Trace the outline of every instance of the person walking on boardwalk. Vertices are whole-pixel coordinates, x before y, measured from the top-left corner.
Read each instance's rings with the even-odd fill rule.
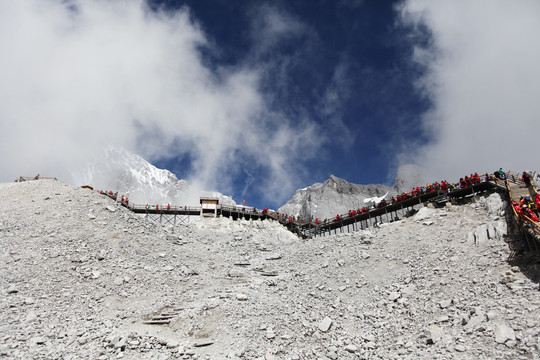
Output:
[[[524,182],[527,187],[529,187],[531,184],[531,180],[529,174],[525,171],[523,171],[522,177],[522,181]]]

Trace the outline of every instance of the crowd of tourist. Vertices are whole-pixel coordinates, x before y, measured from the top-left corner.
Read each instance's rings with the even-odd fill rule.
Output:
[[[310,219],[300,219],[299,215],[294,216],[269,210],[267,207],[260,211],[253,207],[253,213],[271,217],[285,224],[291,224],[297,222],[310,222],[319,225],[323,225],[334,222],[339,222],[345,219],[352,218],[389,205],[398,203],[426,194],[434,192],[449,193],[461,189],[465,189],[482,182],[481,176],[477,173],[463,176],[457,183],[448,183],[447,180],[437,181],[433,183],[422,186],[413,187],[410,192],[404,192],[395,196],[388,200],[384,199],[377,203],[371,205],[356,209],[349,210],[346,214],[338,214],[332,219],[328,219],[320,220],[312,216]],[[526,216],[534,221],[538,221],[540,205],[540,194],[537,193],[534,199],[529,196],[522,196],[519,202],[512,202],[517,214]],[[486,182],[495,179],[503,180],[508,176],[501,168],[491,175],[487,174],[482,176]],[[151,210],[171,210],[171,205],[147,205],[144,209]],[[524,171],[522,175],[522,181],[528,188],[531,184],[531,179],[528,173]],[[101,194],[116,198],[118,194],[111,191],[97,191]],[[120,201],[125,206],[129,206],[129,199],[122,195]],[[513,180],[516,180],[515,176],[511,175]]]
[[[457,183],[449,183],[445,180],[422,186],[412,188],[410,192],[404,192],[388,200],[384,199],[377,204],[373,204],[369,208],[365,207],[361,209],[353,210],[349,210],[347,214],[337,215],[331,220],[326,219],[322,221],[323,225],[329,222],[339,222],[348,218],[353,218],[358,215],[363,214],[378,208],[382,208],[388,205],[398,203],[419,196],[436,191],[439,192],[447,193],[462,189],[466,189],[482,182],[482,177],[485,182],[495,179],[505,180],[508,177],[501,167],[491,175],[489,174],[480,175],[476,173],[461,177]],[[516,211],[519,207],[519,213],[527,216],[534,221],[538,221],[540,205],[540,194],[537,193],[535,200],[528,197],[524,197],[520,200],[521,204],[517,204]],[[525,170],[522,175],[522,181],[527,187],[531,185],[531,178]],[[513,180],[516,181],[515,175],[511,175]],[[319,224],[318,218],[315,223]]]
[[[384,199],[379,202],[368,207],[364,207],[361,209],[353,210],[349,210],[347,214],[343,215],[337,215],[332,220],[332,222],[338,222],[346,218],[352,218],[358,215],[363,214],[375,209],[382,208],[388,205],[399,203],[408,199],[423,195],[424,194],[435,192],[451,192],[460,189],[465,189],[481,182],[481,178],[478,173],[474,173],[461,178],[458,183],[448,183],[447,180],[437,181],[430,184],[429,183],[425,186],[419,186],[412,188],[410,192],[404,192],[388,200]],[[485,174],[484,180],[489,181],[490,177],[488,174]],[[323,222],[324,223],[330,222],[326,218]],[[504,173],[501,168],[498,172]]]

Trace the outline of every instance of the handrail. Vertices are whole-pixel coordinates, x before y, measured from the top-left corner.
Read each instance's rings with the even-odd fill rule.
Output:
[[[38,176],[40,177],[32,176],[20,176],[17,178],[17,182],[27,181],[36,180],[57,180],[57,178],[55,177],[46,177]]]
[[[231,211],[251,215],[265,215],[285,225],[292,224],[297,226],[312,225],[317,227],[329,225],[340,221],[344,221],[356,218],[363,214],[382,209],[388,206],[396,204],[403,201],[419,197],[426,194],[442,191],[440,187],[428,191],[424,189],[414,195],[411,193],[401,193],[408,194],[406,198],[398,200],[394,202],[390,202],[383,206],[379,207],[366,207],[357,210],[365,209],[368,211],[355,211],[355,214],[350,216],[349,212],[340,214],[340,220],[330,219],[320,220],[318,224],[313,218],[297,219],[293,218],[290,222],[289,217],[284,214],[279,214],[274,211],[270,211],[265,214],[262,210],[249,207],[234,205],[217,205],[220,210]],[[201,206],[173,206],[160,204],[154,205],[148,205],[128,203],[121,201],[123,205],[132,210],[143,210],[147,209],[156,211],[156,206],[158,211],[189,211],[191,212],[200,211]],[[469,183],[466,187],[462,188],[460,182],[447,184],[445,193],[449,193],[472,186],[478,183]],[[111,193],[111,191],[105,191],[97,190],[97,192],[117,200],[117,193]],[[487,176],[487,180],[480,180],[480,183],[493,180],[492,176],[488,174],[483,174],[478,177],[483,177]]]
[[[520,222],[529,225],[531,229],[535,234],[540,236],[540,225],[539,225],[533,220],[531,218],[524,214],[519,214],[516,210],[514,206],[512,204],[512,208],[514,215],[514,216],[518,223],[519,224]],[[508,176],[505,182],[507,187],[508,194],[511,202],[513,203],[515,202],[512,196],[512,191],[511,193],[510,187],[508,183]],[[535,189],[533,185],[533,189]],[[523,183],[523,181],[520,182]]]
[[[312,217],[299,219],[271,210],[261,210],[256,208],[239,205],[217,205],[217,210],[246,215],[255,215],[262,218],[274,219],[294,232],[310,231],[314,228],[318,232],[330,229],[358,219],[362,220],[370,216],[371,211],[376,213],[372,216],[380,216],[387,207],[394,206],[406,201],[410,205],[410,201],[414,199],[423,202],[435,199],[440,195],[452,196],[453,193],[471,188],[473,193],[476,186],[485,183],[490,183],[494,186],[504,188],[512,199],[509,181],[518,184],[524,183],[520,177],[506,171],[504,180],[492,174],[483,174],[469,178],[465,185],[459,182],[442,184],[435,183],[431,184],[429,192],[423,185],[418,193],[414,187],[412,192],[402,193],[393,201],[388,201],[382,206],[372,207],[353,210],[343,214],[338,214],[339,218],[333,218],[316,221]],[[115,192],[98,190],[98,192],[121,202],[122,205],[133,211],[141,212],[147,210],[164,214],[178,212],[194,213],[202,210],[203,206],[179,206],[167,204],[147,205],[130,203],[123,195],[121,201]],[[512,205],[515,218],[520,223],[531,224],[532,231],[540,236],[540,226],[527,216],[518,214]],[[483,186],[479,188],[485,190]]]

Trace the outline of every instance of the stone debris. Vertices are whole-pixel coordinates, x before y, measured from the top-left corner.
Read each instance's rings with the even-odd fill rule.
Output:
[[[500,344],[502,344],[508,341],[508,340],[512,340],[512,341],[516,339],[516,337],[513,329],[503,324],[496,324],[495,323],[493,332],[494,330],[495,341]]]
[[[248,296],[245,294],[240,293],[236,295],[236,299],[240,301],[246,301],[248,300]]]
[[[452,302],[452,300],[448,299],[444,300],[439,303],[439,305],[441,309],[445,309],[451,306]]]
[[[108,197],[53,181],[41,181],[0,185],[0,198],[6,199],[0,212],[0,284],[2,291],[0,318],[0,358],[13,359],[176,359],[446,359],[536,359],[540,352],[539,321],[538,266],[533,262],[509,263],[509,241],[516,241],[503,228],[505,206],[499,195],[480,196],[466,205],[448,205],[441,209],[423,207],[413,216],[365,230],[300,240],[276,222],[191,218],[189,223],[160,226],[117,205]]]
[[[318,325],[318,329],[323,332],[327,332],[330,328],[333,322],[332,321],[329,317],[325,317]]]
[[[7,294],[15,294],[19,292],[19,290],[17,286],[15,285],[10,285],[8,289],[6,290]]]
[[[428,332],[427,337],[428,344],[434,344],[440,341],[442,338],[444,334],[444,329],[438,326],[434,325],[430,325],[428,328]]]

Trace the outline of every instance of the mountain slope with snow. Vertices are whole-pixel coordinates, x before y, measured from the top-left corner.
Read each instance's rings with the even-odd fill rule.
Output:
[[[103,154],[95,159],[90,161],[80,169],[72,173],[73,183],[79,185],[89,184],[98,189],[117,191],[121,194],[126,196],[134,203],[147,204],[160,204],[169,203],[179,205],[195,205],[199,203],[200,196],[211,196],[220,198],[220,203],[235,204],[231,197],[225,196],[218,192],[204,191],[198,189],[184,180],[180,180],[169,170],[159,169],[148,162],[140,156],[132,153],[122,148],[110,146],[104,149]]]

